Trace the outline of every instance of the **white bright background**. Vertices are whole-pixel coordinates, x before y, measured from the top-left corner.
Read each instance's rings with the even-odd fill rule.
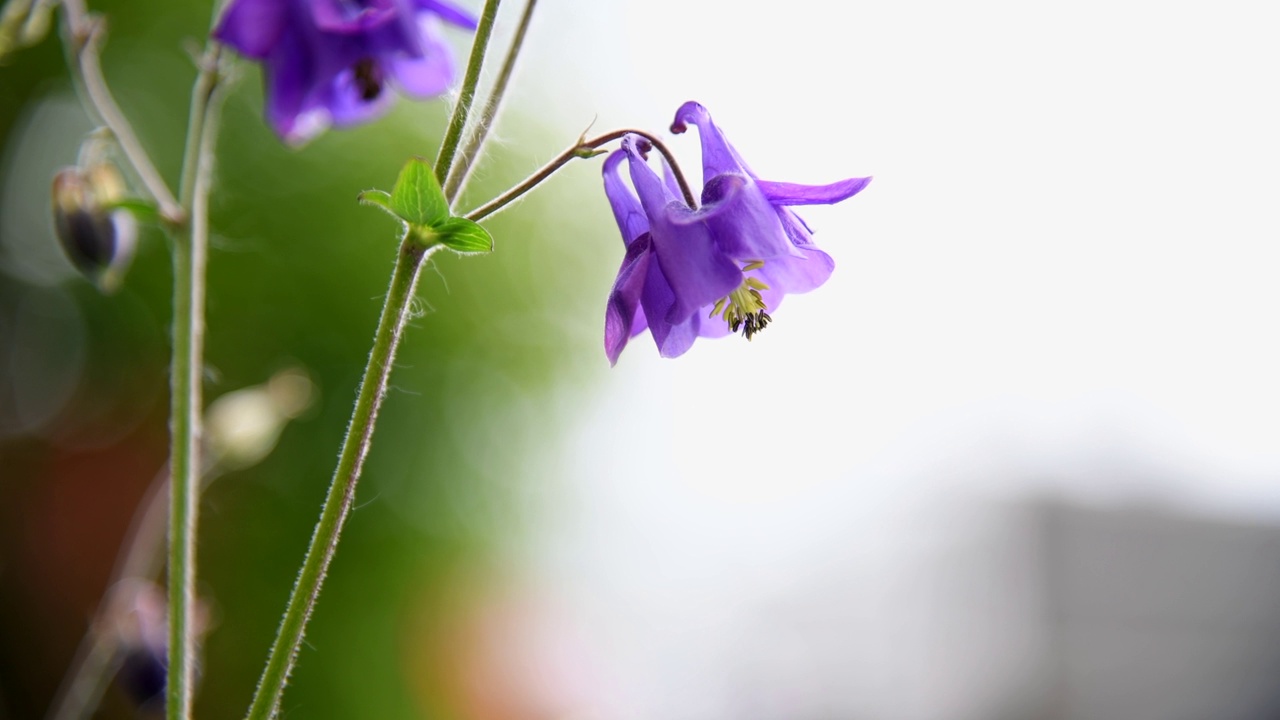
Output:
[[[512,106],[538,109],[572,138],[597,114],[596,130],[635,125],[663,133],[681,101],[701,100],[755,170],[768,179],[816,183],[874,174],[868,190],[837,206],[803,210],[838,269],[825,287],[788,299],[762,337],[700,342],[679,361],[661,360],[647,335],[633,340],[564,448],[553,449],[564,470],[538,541],[523,549],[531,583],[562,616],[556,636],[581,635],[581,652],[563,662],[591,669],[566,706],[582,716],[633,718],[833,717],[934,718],[981,716],[983,681],[966,675],[963,642],[948,666],[945,643],[922,629],[948,611],[946,600],[912,584],[963,527],[983,527],[967,499],[1014,499],[1048,489],[1086,503],[1156,502],[1215,514],[1280,517],[1280,211],[1280,106],[1275,102],[1280,46],[1265,3],[1026,2],[715,2],[711,0],[632,0],[607,3],[543,0]],[[696,134],[672,140],[697,177]]]

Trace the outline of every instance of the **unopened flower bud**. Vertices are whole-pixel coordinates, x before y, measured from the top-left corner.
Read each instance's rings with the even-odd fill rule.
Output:
[[[48,32],[53,3],[34,0],[9,0],[0,11],[0,65],[5,64],[11,55],[24,48],[40,42]]]
[[[155,708],[163,706],[163,694],[167,683],[168,661],[168,605],[166,592],[152,581],[138,578],[127,578],[120,581],[109,590],[102,613],[95,622],[94,631],[111,650],[118,662],[115,680],[117,686],[131,702],[143,710],[141,717],[153,717]],[[197,648],[211,625],[210,609],[204,601],[197,601],[192,619]]]
[[[115,683],[136,705],[145,706],[154,704],[164,691],[167,681],[167,598],[163,590],[148,581],[133,580],[125,582],[113,589],[112,603],[106,629],[112,632],[120,663]]]
[[[126,211],[112,208],[113,203],[121,199],[124,193],[123,182],[115,168],[107,164],[96,164],[86,169],[66,168],[56,174],[53,184],[53,205],[55,230],[63,250],[72,264],[105,292],[114,291],[119,285],[134,253],[137,232],[134,218]]]

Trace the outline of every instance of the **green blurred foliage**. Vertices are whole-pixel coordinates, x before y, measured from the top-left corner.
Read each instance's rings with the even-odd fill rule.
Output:
[[[608,369],[599,348],[599,320],[616,243],[604,203],[573,199],[595,192],[598,167],[582,162],[522,204],[485,224],[497,240],[495,254],[467,259],[439,253],[418,287],[422,313],[408,332],[353,513],[284,704],[288,717],[476,717],[459,685],[477,682],[455,667],[469,649],[452,643],[471,608],[502,580],[505,548],[515,547],[535,516],[540,489],[555,478],[556,439],[572,416],[571,408]],[[258,68],[242,62],[222,120],[209,271],[206,399],[264,381],[275,371],[296,363],[311,373],[320,393],[310,412],[287,427],[276,449],[262,464],[218,478],[204,496],[199,540],[199,585],[214,622],[204,650],[198,716],[232,718],[244,712],[323,499],[394,260],[397,228],[384,214],[355,202],[361,189],[389,188],[408,155],[432,155],[447,112],[445,103],[401,103],[388,119],[350,132],[330,132],[299,152],[282,147],[262,121]],[[80,134],[92,127],[76,105],[56,34],[0,69],[0,415],[0,719],[42,716],[101,595],[132,510],[165,460],[170,273],[166,239],[156,229],[144,229],[138,256],[122,290],[104,297],[64,266],[53,276],[23,274],[24,263],[37,255],[46,269],[59,260],[47,217],[48,171],[74,161]],[[90,3],[111,18],[104,67],[118,99],[167,179],[177,177],[193,66],[187,49],[208,27],[208,6],[156,0]],[[468,193],[479,204],[524,175],[575,133],[525,123],[517,106],[502,125],[506,138]],[[104,700],[100,717],[133,717],[134,709],[114,690]]]

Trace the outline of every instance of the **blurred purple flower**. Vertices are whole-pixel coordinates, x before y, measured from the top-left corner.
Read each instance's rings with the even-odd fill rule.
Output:
[[[332,124],[341,128],[368,121],[387,111],[394,99],[388,83],[411,96],[426,98],[444,94],[454,78],[453,59],[439,32],[440,20],[474,31],[477,22],[470,14],[443,0],[233,0],[212,36],[249,58],[263,62],[267,120],[286,142],[300,145]]]
[[[702,149],[704,184],[700,209],[690,209],[680,199],[670,169],[664,166],[666,180],[660,179],[644,159],[648,143],[635,135],[623,139],[623,149],[608,156],[603,169],[605,189],[627,250],[606,307],[605,351],[614,364],[630,338],[649,328],[663,357],[676,357],[687,351],[697,337],[719,337],[741,330],[748,339],[765,327],[786,293],[804,293],[825,283],[835,265],[831,257],[811,244],[812,232],[788,206],[808,204],[832,204],[851,197],[865,187],[871,178],[853,178],[820,187],[760,180],[747,166],[700,105],[691,101],[678,109],[672,131],[681,134],[691,123],[699,128]],[[634,192],[623,181],[618,167],[626,158]]]

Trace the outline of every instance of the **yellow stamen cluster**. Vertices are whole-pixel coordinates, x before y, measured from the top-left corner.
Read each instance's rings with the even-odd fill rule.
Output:
[[[762,298],[761,291],[769,289],[768,285],[754,277],[746,276],[741,285],[716,303],[708,317],[722,316],[732,332],[741,331],[748,340],[767,326],[771,319],[766,311],[767,307]],[[744,273],[764,267],[763,261],[753,261],[744,266]]]

